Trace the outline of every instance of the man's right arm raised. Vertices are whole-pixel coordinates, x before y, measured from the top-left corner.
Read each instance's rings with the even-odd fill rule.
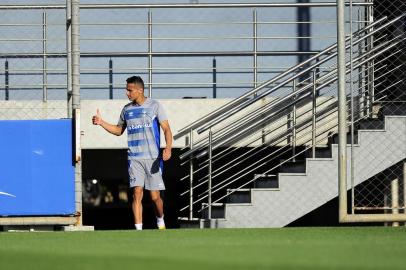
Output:
[[[114,125],[108,123],[103,120],[100,113],[99,109],[97,109],[97,114],[92,117],[92,121],[94,125],[99,125],[105,129],[106,131],[110,133],[118,136],[122,135],[125,129],[125,127],[124,126]]]

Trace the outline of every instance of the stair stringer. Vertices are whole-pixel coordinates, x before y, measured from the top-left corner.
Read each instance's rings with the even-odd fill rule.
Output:
[[[306,159],[306,173],[279,173],[279,191],[251,190],[251,205],[241,205],[225,204],[225,219],[217,220],[216,227],[240,228],[283,227],[324,204],[330,200],[338,196],[338,144],[332,144],[332,158],[324,158]],[[353,151],[354,155],[354,179],[355,185],[359,184],[400,161],[406,158],[406,116],[387,116],[385,120],[385,130],[360,130],[358,134],[358,145],[354,145]],[[347,145],[347,175],[350,175],[351,146]],[[350,189],[350,177],[347,177],[347,188]]]

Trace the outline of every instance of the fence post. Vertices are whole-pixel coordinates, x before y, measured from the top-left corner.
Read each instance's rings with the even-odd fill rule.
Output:
[[[193,218],[193,169],[194,171],[193,164],[193,156],[190,157],[189,165],[190,173],[190,181],[189,200],[189,220],[192,220]],[[191,130],[190,133],[189,140],[190,150],[194,149],[193,148],[193,130]]]
[[[113,99],[113,62],[111,58],[110,57],[109,64],[109,99]]]
[[[257,35],[257,11],[255,8],[253,11],[253,61],[254,87],[255,89],[257,86],[258,75],[257,64],[257,40],[258,42]],[[257,93],[255,93],[254,96],[255,98],[257,95]]]
[[[6,58],[5,65],[5,100],[9,100],[9,63],[7,59]]]
[[[213,58],[212,66],[213,74],[213,98],[217,98],[217,78],[216,74],[217,76],[216,60],[217,59]]]
[[[72,104],[73,114],[75,126],[75,134],[80,134],[80,31],[79,12],[80,14],[79,0],[71,0],[71,8],[72,16],[71,21],[72,60]],[[82,226],[82,162],[80,156],[76,156],[75,173],[75,208],[78,215],[78,220],[76,225]],[[80,154],[80,149],[81,145],[80,136],[76,136],[75,145],[80,148],[77,150],[77,154]]]
[[[68,118],[72,118],[72,48],[71,37],[72,39],[71,32],[71,0],[66,0],[66,50],[67,72],[67,106],[68,110],[67,112]]]
[[[294,163],[296,160],[296,120],[296,95],[294,95],[293,98],[294,102],[292,110],[292,150],[293,159],[292,160]],[[297,89],[296,90],[297,86],[296,80],[297,79],[293,80],[293,93],[295,93]]]
[[[317,89],[316,82],[316,72],[314,69],[313,74],[312,82],[313,80],[312,103],[312,158],[315,158],[316,156],[316,98],[317,100],[316,91],[316,87]]]
[[[211,225],[212,209],[212,132],[210,128],[209,133],[209,137],[208,156],[208,160],[209,164],[208,171],[208,218]]]
[[[339,220],[342,221],[347,215],[347,149],[346,126],[347,119],[346,104],[345,82],[346,76],[345,44],[345,0],[337,0],[337,38],[338,60],[338,131],[339,135],[338,152],[338,165],[339,187]]]
[[[399,180],[400,179],[396,178],[391,181],[391,202],[392,214],[398,214],[399,212]],[[397,227],[399,226],[399,222],[393,222],[392,225],[393,227]]]
[[[43,100],[44,102],[47,101],[47,54],[47,14],[45,10],[43,12],[43,27],[42,31],[43,37],[42,41],[43,49],[43,94]]]
[[[149,86],[148,97],[151,98],[152,96],[152,12],[150,11],[148,11],[148,66],[149,82]]]

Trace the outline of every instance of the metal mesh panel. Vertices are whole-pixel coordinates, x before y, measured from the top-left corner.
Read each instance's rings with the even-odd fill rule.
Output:
[[[42,10],[34,9],[16,9],[8,10],[0,10],[0,119],[4,120],[17,119],[38,119],[67,118],[66,65],[66,34],[65,9],[60,9],[53,10],[49,9]]]
[[[406,112],[405,69],[406,21],[404,16],[389,27],[367,39],[365,45],[366,49],[371,50],[380,46],[394,46],[389,50],[383,53],[374,59],[365,63],[359,84],[364,89],[359,99],[360,103],[359,115],[364,119],[358,123],[358,144],[371,144],[368,148],[358,147],[364,149],[358,151],[356,146],[352,147],[351,172],[348,174],[353,186],[350,198],[352,202],[351,212],[357,214],[395,214],[404,212],[405,204],[404,194],[406,151],[405,139],[406,135],[406,123],[405,118]],[[404,15],[405,5],[404,1],[375,1],[373,10],[367,10],[367,19],[371,22],[387,16],[390,21]],[[363,162],[362,156],[375,156],[374,160],[369,163]],[[354,121],[356,116],[352,115]]]

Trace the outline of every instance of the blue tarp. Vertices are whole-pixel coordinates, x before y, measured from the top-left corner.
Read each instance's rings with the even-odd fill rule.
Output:
[[[72,162],[72,120],[67,119],[59,120],[12,120],[0,121],[0,216],[29,216],[52,215],[67,215],[74,214],[75,210],[74,175],[74,166]]]

